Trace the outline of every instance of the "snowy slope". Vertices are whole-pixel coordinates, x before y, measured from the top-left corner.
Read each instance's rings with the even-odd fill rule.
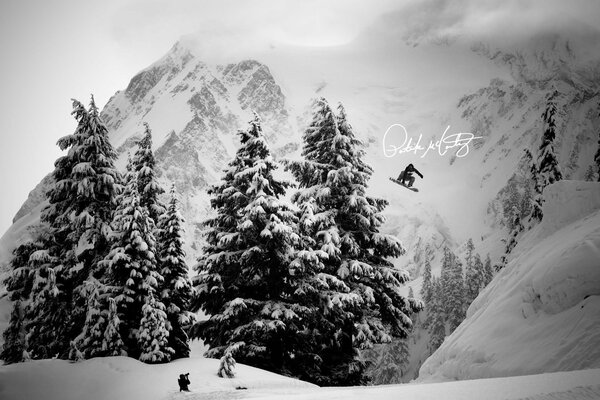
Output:
[[[425,362],[420,371],[419,381],[431,381],[508,376],[600,367],[600,183],[574,181],[561,181],[545,188],[544,221],[521,238],[507,266],[478,297],[469,308],[467,318],[430,358]]]
[[[430,384],[416,384],[353,388],[320,388],[304,382],[287,378],[243,365],[237,365],[235,379],[223,379],[216,376],[218,360],[193,358],[160,365],[147,365],[135,360],[123,357],[110,357],[89,360],[78,363],[71,363],[61,360],[42,360],[0,367],[0,397],[4,400],[107,400],[122,399],[126,400],[209,399],[282,399],[309,400],[326,399],[330,400],[367,399],[443,399],[448,400],[471,399],[503,400],[514,399],[561,400],[600,399],[600,369],[519,377]],[[190,372],[190,393],[179,393],[176,381],[179,374]],[[236,386],[247,389],[236,390]]]

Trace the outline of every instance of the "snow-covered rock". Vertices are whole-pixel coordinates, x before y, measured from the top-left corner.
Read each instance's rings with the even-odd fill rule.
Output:
[[[600,367],[600,183],[574,181],[559,181],[545,189],[544,217],[541,223],[522,237],[508,264],[470,306],[466,319],[430,358],[421,367],[419,381],[453,380],[530,374]]]

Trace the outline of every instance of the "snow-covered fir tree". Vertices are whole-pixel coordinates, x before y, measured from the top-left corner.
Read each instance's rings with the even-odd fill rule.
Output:
[[[504,254],[501,258],[501,267],[506,266],[508,260],[508,256],[516,245],[518,235],[525,229],[521,221],[520,210],[515,206],[512,211],[512,227],[511,231],[507,240]]]
[[[137,182],[140,195],[140,204],[148,209],[149,215],[157,225],[161,216],[165,211],[165,207],[159,199],[159,196],[165,192],[158,182],[155,171],[156,163],[152,147],[152,133],[148,123],[144,123],[145,130],[143,138],[138,143],[138,148],[133,158],[133,162],[134,170],[137,175]]]
[[[142,361],[148,363],[158,363],[165,362],[170,360],[174,352],[172,348],[168,346],[168,339],[169,333],[167,327],[167,315],[165,312],[165,307],[163,303],[155,299],[153,290],[149,292],[142,307],[142,316],[139,327],[135,332],[140,353],[139,358]]]
[[[61,278],[62,269],[56,258],[50,255],[47,249],[40,249],[32,253],[29,260],[34,278],[30,298],[25,311],[24,329],[26,333],[25,340],[25,349],[32,359],[40,359],[57,357],[66,358],[70,347],[70,342],[65,344],[65,338],[69,332],[70,314],[71,306],[68,302],[71,296],[64,290],[64,286],[57,282],[57,269]],[[54,325],[58,323],[62,325]]]
[[[121,322],[117,308],[117,303],[114,298],[108,298],[108,312],[106,318],[107,320],[106,327],[104,331],[102,349],[106,356],[126,356],[125,345],[121,336]]]
[[[439,280],[440,280],[441,290],[439,295],[443,305],[444,305],[444,314],[449,316],[450,310],[450,301],[449,303],[451,280],[451,270],[455,257],[455,256],[449,248],[450,247],[444,245],[442,262]]]
[[[107,286],[111,288],[111,297],[116,303],[119,320],[118,326],[120,339],[124,348],[112,347],[113,352],[126,352],[129,356],[153,362],[164,362],[169,361],[173,351],[163,339],[169,335],[165,323],[158,324],[156,329],[147,332],[148,321],[160,321],[164,312],[164,304],[155,298],[163,282],[163,278],[158,269],[158,264],[155,256],[156,252],[153,220],[149,217],[147,209],[140,204],[136,174],[130,159],[125,180],[126,186],[119,203],[113,223],[115,234],[110,252],[102,263],[108,270]],[[159,347],[141,347],[149,344],[147,334],[152,335]],[[157,357],[146,357],[149,353]],[[145,320],[139,320],[142,315]]]
[[[474,273],[473,279],[477,282],[477,296],[481,291],[489,282],[486,282],[486,274],[484,270],[484,265],[481,259],[481,257],[477,252],[474,257],[473,267]],[[473,301],[474,298],[472,298],[469,304]]]
[[[119,182],[120,176],[114,166],[116,154],[108,140],[107,129],[100,117],[99,112],[92,97],[88,111],[79,101],[73,101],[73,114],[78,124],[74,133],[59,139],[58,146],[68,153],[57,160],[52,174],[54,182],[47,194],[49,204],[41,214],[42,232],[34,240],[37,248],[29,254],[28,264],[31,269],[30,277],[34,283],[26,295],[29,299],[22,314],[22,325],[27,332],[23,349],[33,358],[68,357],[72,342],[80,333],[86,319],[88,300],[84,288],[86,279],[99,277],[104,273],[96,264],[107,252],[110,223],[120,187]]]
[[[158,229],[158,241],[159,267],[164,280],[163,288],[160,296],[166,308],[169,326],[169,345],[174,351],[173,359],[188,357],[190,352],[188,336],[184,328],[190,325],[193,321],[193,314],[189,311],[191,304],[193,289],[188,273],[188,267],[185,260],[183,233],[183,219],[179,211],[174,184],[170,192],[171,198],[167,210],[160,219]]]
[[[562,174],[560,170],[559,165],[554,148],[554,142],[556,135],[556,127],[555,116],[557,111],[556,104],[556,98],[559,92],[554,92],[550,97],[547,103],[546,109],[542,116],[543,120],[545,124],[545,128],[538,154],[538,170],[541,183],[544,188],[548,185],[553,183],[562,179]]]
[[[424,268],[422,284],[421,289],[421,296],[425,304],[429,303],[431,299],[432,293],[432,281],[431,264],[428,256],[425,261],[425,268]]]
[[[379,228],[384,221],[381,211],[388,205],[385,200],[373,198],[366,195],[366,187],[372,172],[371,168],[362,160],[364,153],[347,120],[345,112],[341,104],[336,117],[325,99],[321,99],[316,102],[312,120],[303,137],[303,161],[288,162],[286,167],[296,178],[301,190],[292,197],[301,209],[308,203],[318,222],[313,226],[314,248],[327,254],[324,264],[324,271],[330,280],[337,283],[322,315],[325,320],[321,331],[322,361],[321,370],[333,385],[363,383],[365,367],[359,356],[358,349],[389,341],[392,337],[406,338],[412,325],[409,315],[421,308],[420,302],[405,298],[398,293],[398,287],[408,279],[407,274],[394,268],[388,257],[396,257],[404,252],[396,238],[379,233]]]
[[[444,307],[442,296],[443,290],[440,278],[434,278],[432,281],[432,293],[431,300],[427,305],[427,318],[425,322],[429,335],[429,339],[428,348],[431,355],[443,342],[446,335],[446,329]]]
[[[210,316],[209,320],[196,323],[191,332],[191,338],[202,338],[209,347],[206,356],[218,358],[232,353],[239,362],[287,375],[302,376],[304,367],[300,364],[305,352],[313,352],[311,358],[316,357],[311,341],[301,337],[308,334],[303,324],[310,322],[315,310],[302,298],[316,290],[309,287],[294,287],[295,283],[302,271],[295,269],[293,263],[299,238],[295,226],[297,219],[291,204],[282,198],[289,183],[279,181],[274,175],[277,166],[273,159],[262,131],[260,118],[256,114],[247,130],[239,132],[241,145],[225,172],[221,182],[210,189],[211,205],[217,214],[205,222],[207,229],[205,246],[196,268],[200,274],[196,277],[197,302],[195,308],[201,308]]]
[[[82,332],[72,342],[72,346],[70,358],[76,360],[83,358],[89,358],[106,355],[103,348],[104,335],[107,322],[107,308],[103,303],[106,299],[106,293],[102,284],[95,279],[91,278],[86,284],[82,292],[87,299],[87,309],[86,318]]]
[[[449,332],[452,333],[460,324],[464,319],[466,314],[465,299],[464,280],[462,270],[462,264],[457,257],[452,254],[448,277],[447,286],[442,288],[446,292],[447,306],[447,313]]]
[[[393,384],[401,383],[401,378],[405,375],[409,361],[409,355],[408,344],[406,340],[394,340],[392,343],[378,346],[379,357],[377,358],[376,365],[372,367],[371,383],[376,385]]]
[[[531,212],[529,219],[529,223],[537,221],[537,222],[541,221],[543,215],[542,208],[543,197],[542,196],[543,186],[539,174],[539,169],[537,164],[533,157],[532,153],[529,149],[525,149],[523,157],[529,166],[529,172],[534,192],[531,196],[531,203],[529,208]]]
[[[584,175],[584,180],[590,182],[596,181],[596,172],[593,170],[595,169],[594,166],[590,165],[589,165]]]
[[[486,258],[483,269],[483,287],[486,287],[492,280],[494,276],[494,271],[489,253],[488,253],[486,257]]]
[[[538,176],[537,180],[535,201],[532,217],[540,222],[543,217],[543,213],[541,208],[543,201],[542,193],[546,186],[562,179],[562,175],[554,148],[554,142],[556,135],[556,127],[555,116],[557,111],[556,102],[556,98],[559,93],[555,91],[549,96],[546,107],[542,117],[544,124],[544,131],[538,152],[537,167]]]
[[[25,348],[25,313],[34,281],[33,279],[34,273],[29,260],[32,253],[38,249],[35,243],[31,242],[26,242],[16,248],[13,252],[13,257],[9,265],[10,272],[3,283],[8,293],[8,299],[13,302],[8,327],[4,330],[3,335],[4,342],[0,354],[0,358],[7,363],[13,363],[22,361]]]
[[[465,259],[465,303],[467,307],[478,296],[482,283],[482,265],[480,268],[477,262],[479,255],[473,253],[474,249],[474,245],[472,239],[469,239],[467,243],[467,255]],[[481,261],[479,257],[479,264]]]

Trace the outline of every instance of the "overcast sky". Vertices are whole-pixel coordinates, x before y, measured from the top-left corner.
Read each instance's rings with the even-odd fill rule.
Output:
[[[233,46],[251,48],[273,42],[305,46],[332,46],[350,42],[381,15],[399,9],[407,10],[407,17],[381,29],[411,27],[425,35],[430,31],[456,33],[468,29],[493,35],[507,30],[506,22],[511,21],[510,30],[514,32],[563,20],[574,21],[600,26],[600,2],[596,0],[561,1],[491,0],[450,1],[446,0],[295,0],[221,0],[217,1],[167,0],[107,0],[99,1],[77,0],[1,0],[0,5],[0,111],[0,236],[10,225],[13,217],[31,189],[48,173],[53,170],[53,163],[61,153],[55,144],[58,138],[73,132],[75,124],[70,114],[72,97],[88,103],[90,94],[94,94],[98,105],[102,107],[116,91],[124,88],[136,73],[162,56],[181,36],[192,33],[199,34],[207,51],[236,52]]]

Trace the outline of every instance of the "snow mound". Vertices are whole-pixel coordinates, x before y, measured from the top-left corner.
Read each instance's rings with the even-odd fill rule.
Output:
[[[600,367],[600,183],[561,181],[545,189],[544,221],[523,235],[508,264],[470,306],[465,320],[431,357],[425,362],[420,371],[419,381],[438,381],[520,375]]]
[[[236,389],[243,387],[245,392],[250,392],[254,395],[284,393],[288,394],[298,392],[301,388],[305,392],[317,387],[311,384],[240,364],[235,369],[236,377],[232,379],[218,377],[216,373],[219,365],[219,360],[202,358],[181,359],[167,364],[149,365],[127,357],[107,357],[92,359],[76,363],[63,360],[41,360],[9,365],[0,367],[0,398],[4,400],[26,399],[63,400],[95,400],[136,399],[153,400],[184,397],[203,398],[240,398],[236,394],[243,391]],[[190,373],[190,393],[179,393],[177,379],[181,373]]]

